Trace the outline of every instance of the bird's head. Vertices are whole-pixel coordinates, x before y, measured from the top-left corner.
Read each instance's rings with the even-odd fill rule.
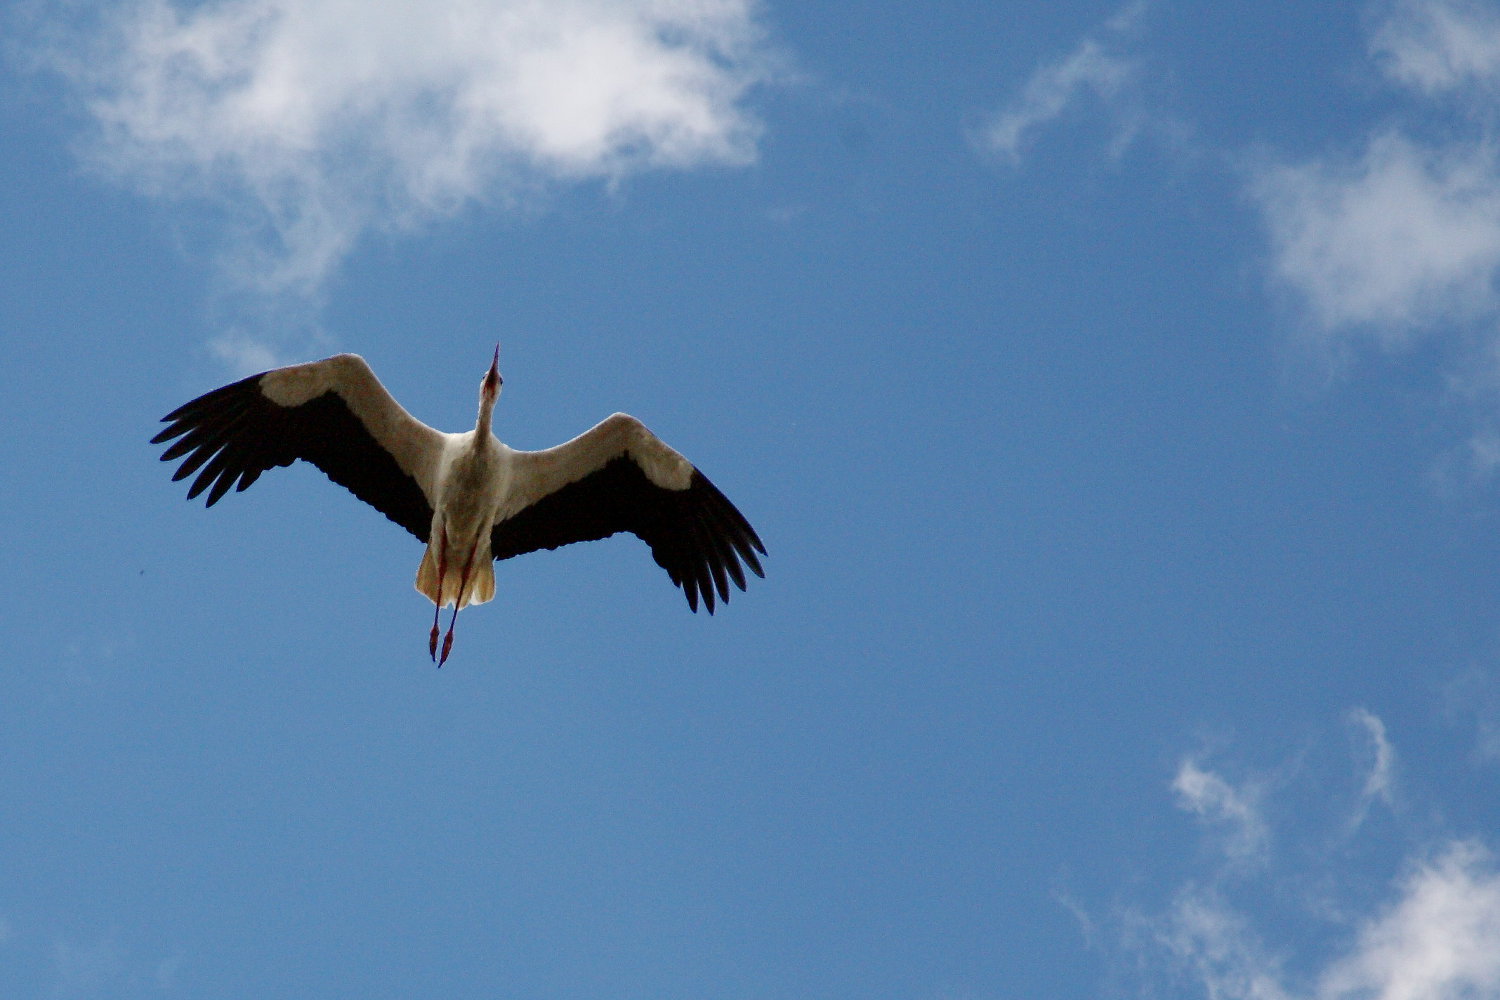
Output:
[[[493,405],[500,393],[503,381],[498,369],[499,344],[497,343],[491,366],[487,370],[481,383],[480,396],[481,403]]]

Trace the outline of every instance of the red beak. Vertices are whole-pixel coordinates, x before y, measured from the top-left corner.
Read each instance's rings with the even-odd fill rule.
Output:
[[[499,344],[497,343],[491,367],[488,372],[486,378],[487,381],[493,381],[496,385],[503,384],[503,380],[498,371],[498,364]]]

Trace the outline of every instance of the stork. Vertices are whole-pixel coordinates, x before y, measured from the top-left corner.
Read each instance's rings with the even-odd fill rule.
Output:
[[[497,348],[480,386],[478,419],[473,431],[444,434],[417,420],[393,398],[360,355],[347,354],[263,372],[206,393],[169,413],[153,445],[175,440],[160,457],[163,462],[183,458],[173,482],[198,472],[186,495],[190,501],[207,490],[206,506],[212,507],[232,488],[242,492],[269,468],[306,460],[427,545],[414,584],[435,606],[428,651],[440,668],[450,655],[459,609],[491,600],[495,592],[493,561],[627,531],[642,539],[696,613],[700,601],[712,615],[716,596],[727,604],[730,581],[745,590],[744,566],[764,577],[756,552],[766,554],[761,540],[743,515],[696,467],[631,416],[617,412],[569,442],[541,451],[517,451],[500,442],[491,430],[492,414],[502,386]],[[439,653],[439,615],[450,604],[454,609]]]

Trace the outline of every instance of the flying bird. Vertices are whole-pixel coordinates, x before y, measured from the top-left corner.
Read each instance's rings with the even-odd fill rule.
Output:
[[[502,386],[497,348],[480,386],[478,419],[472,432],[442,433],[415,419],[392,397],[360,355],[346,354],[264,372],[206,393],[169,413],[152,444],[173,441],[160,460],[184,459],[172,477],[175,482],[197,473],[186,497],[190,500],[207,491],[206,506],[212,506],[232,488],[242,492],[269,468],[306,460],[426,544],[414,586],[436,605],[428,650],[440,667],[449,658],[459,609],[491,600],[496,592],[493,561],[627,531],[642,539],[696,613],[700,600],[712,615],[716,598],[728,602],[731,583],[746,589],[745,567],[762,578],[763,543],[743,515],[699,470],[630,415],[617,412],[569,442],[541,451],[517,451],[500,442],[491,429],[492,414]],[[439,615],[450,604],[454,610],[439,653]]]

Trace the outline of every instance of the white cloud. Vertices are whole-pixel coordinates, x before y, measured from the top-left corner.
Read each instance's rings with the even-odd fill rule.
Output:
[[[1424,147],[1394,131],[1375,136],[1361,155],[1348,162],[1333,158],[1263,169],[1251,187],[1271,235],[1274,273],[1300,299],[1317,329],[1329,335],[1363,331],[1388,348],[1402,347],[1438,321],[1466,321],[1491,312],[1496,306],[1495,280],[1500,269],[1500,174],[1493,151],[1484,144],[1461,144],[1444,150]]]
[[[234,277],[268,291],[314,291],[365,232],[410,227],[473,202],[510,204],[556,181],[617,180],[642,169],[746,164],[754,159],[760,126],[743,105],[747,92],[772,73],[753,0],[216,0],[194,4],[136,0],[55,43],[47,60],[80,93],[95,127],[89,155],[100,168],[161,198],[207,198],[228,206],[242,228],[229,261]]]
[[[1403,350],[1433,339],[1465,351],[1461,364],[1471,373],[1489,369],[1500,313],[1500,160],[1494,138],[1500,119],[1500,10],[1473,0],[1393,0],[1382,5],[1370,36],[1370,54],[1388,82],[1418,99],[1405,116],[1374,129],[1354,152],[1331,152],[1295,163],[1263,161],[1252,170],[1248,191],[1261,212],[1270,237],[1272,271],[1322,345],[1336,349],[1367,341],[1387,350]],[[1473,457],[1476,468],[1486,460],[1477,438]]]
[[[1125,52],[1125,41],[1145,10],[1145,3],[1137,2],[1124,7],[1097,35],[1084,38],[1067,56],[1039,67],[1025,84],[1019,95],[977,132],[974,139],[980,147],[1018,166],[1023,147],[1030,133],[1061,116],[1071,106],[1090,96],[1117,111],[1116,132],[1112,147],[1117,154],[1129,144],[1139,124],[1134,102],[1125,99],[1137,81],[1139,70],[1138,60]]]
[[[1260,791],[1256,786],[1234,787],[1217,774],[1201,768],[1190,758],[1181,764],[1171,787],[1177,795],[1181,807],[1196,814],[1224,832],[1224,852],[1233,859],[1248,860],[1263,855],[1268,846],[1268,831],[1259,806]]]
[[[1460,841],[1448,844],[1435,859],[1418,865],[1403,883],[1397,903],[1362,927],[1353,951],[1330,966],[1322,975],[1315,995],[1321,1000],[1474,1000],[1500,997],[1500,876],[1489,853],[1475,841]]]

